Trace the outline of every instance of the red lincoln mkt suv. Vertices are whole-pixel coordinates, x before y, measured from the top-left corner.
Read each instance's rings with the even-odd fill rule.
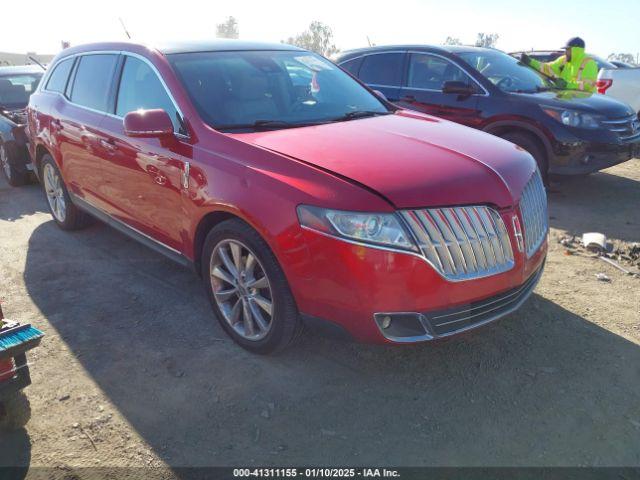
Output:
[[[296,47],[221,40],[209,43],[173,44],[155,48],[129,43],[101,43],[65,49],[53,62],[30,101],[28,113],[31,155],[55,222],[64,230],[80,229],[93,216],[185,265],[192,266],[201,275],[219,323],[238,344],[254,352],[267,353],[287,346],[305,324],[346,333],[360,342],[405,343],[435,340],[485,324],[517,309],[529,297],[541,274],[546,254],[548,225],[545,190],[534,159],[520,147],[485,133],[424,114],[399,109],[324,58]]]

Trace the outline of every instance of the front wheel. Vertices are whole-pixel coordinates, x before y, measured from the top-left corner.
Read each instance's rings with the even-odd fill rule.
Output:
[[[223,222],[213,228],[206,238],[203,253],[202,276],[206,290],[215,313],[222,327],[240,346],[254,353],[265,354],[281,350],[290,344],[299,334],[302,328],[296,304],[283,271],[270,248],[257,232],[243,221],[233,219]]]
[[[26,395],[21,391],[9,396],[0,402],[0,431],[10,431],[17,430],[24,427],[27,424],[31,417],[31,410],[30,403]]]
[[[542,177],[546,185],[548,174],[548,164],[546,156],[543,150],[535,140],[528,134],[516,132],[507,132],[500,137],[519,146],[533,156],[539,168]]]
[[[14,187],[25,185],[28,181],[29,177],[29,173],[25,165],[21,165],[12,155],[13,150],[10,144],[0,143],[0,162],[3,174],[9,184]]]

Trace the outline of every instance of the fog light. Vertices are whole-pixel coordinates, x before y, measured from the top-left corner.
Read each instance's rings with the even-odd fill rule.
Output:
[[[397,342],[411,342],[429,340],[433,338],[427,330],[426,323],[426,318],[421,314],[417,312],[382,312],[374,314],[374,319],[382,335],[388,339]]]

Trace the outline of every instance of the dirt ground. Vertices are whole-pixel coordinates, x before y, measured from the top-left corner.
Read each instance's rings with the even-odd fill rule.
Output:
[[[619,242],[640,242],[640,159],[595,175],[566,182],[550,195],[551,237],[547,268],[535,293],[521,310],[494,324],[446,342],[406,347],[369,346],[307,336],[295,347],[276,357],[253,356],[233,344],[213,319],[198,277],[100,223],[82,232],[68,233],[58,230],[46,210],[45,201],[37,185],[15,190],[0,182],[0,294],[8,317],[34,324],[46,333],[42,346],[31,355],[33,383],[27,390],[33,406],[33,418],[25,431],[0,437],[0,465],[29,466],[33,475],[42,466],[63,477],[87,466],[336,465],[563,466],[640,466],[640,278],[629,277],[596,259],[568,254],[558,240],[562,235],[598,231]],[[611,282],[598,281],[597,273],[607,273]]]

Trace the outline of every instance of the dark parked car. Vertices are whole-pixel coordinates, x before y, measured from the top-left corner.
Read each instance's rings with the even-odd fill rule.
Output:
[[[299,333],[301,322],[345,331],[362,342],[409,343],[439,339],[483,325],[517,309],[530,295],[541,274],[547,250],[547,201],[534,159],[520,148],[482,132],[397,107],[379,98],[336,65],[311,52],[288,46],[222,40],[210,43],[172,44],[157,49],[129,43],[104,43],[67,48],[56,58],[28,106],[32,154],[55,222],[64,230],[81,228],[91,214],[184,265],[191,265],[201,274],[210,302],[223,328],[244,348],[264,353],[285,347]]]
[[[0,156],[1,170],[11,186],[19,186],[27,182],[31,165],[28,155],[27,138],[25,133],[26,121],[26,109],[30,94],[34,92],[44,72],[40,66],[18,66],[0,67]]]
[[[535,157],[543,173],[566,175],[590,173],[628,160],[640,154],[640,123],[630,107],[613,99],[581,92],[561,90],[548,78],[527,67],[511,56],[493,49],[461,46],[432,47],[424,46],[385,46],[345,52],[336,59],[337,63],[373,89],[378,90],[397,105],[450,120],[495,134],[522,147]]]

